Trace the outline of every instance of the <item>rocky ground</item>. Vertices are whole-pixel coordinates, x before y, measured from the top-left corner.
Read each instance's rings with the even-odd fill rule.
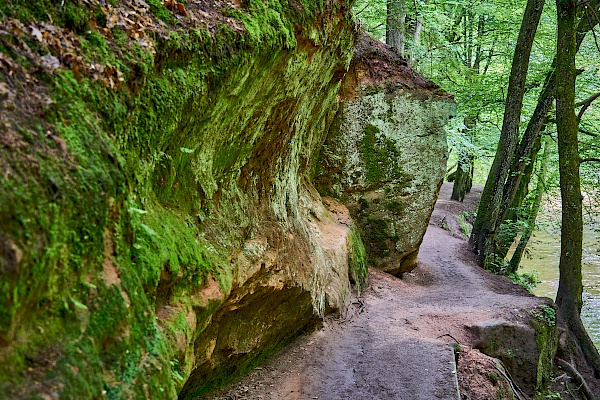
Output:
[[[420,251],[417,268],[400,279],[376,270],[370,270],[368,288],[354,300],[346,315],[328,317],[316,331],[301,337],[277,356],[222,391],[209,395],[205,399],[408,399],[517,399],[501,366],[475,349],[478,339],[473,327],[492,321],[507,321],[518,325],[530,317],[529,311],[546,301],[530,295],[521,287],[501,277],[490,274],[476,265],[474,256],[468,249],[466,237],[456,217],[473,211],[482,188],[476,187],[463,203],[449,200],[452,186],[446,182],[442,189]]]

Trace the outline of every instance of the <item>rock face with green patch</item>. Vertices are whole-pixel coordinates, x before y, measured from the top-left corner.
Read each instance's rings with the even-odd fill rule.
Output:
[[[363,246],[351,220],[330,212],[311,183],[311,174],[337,103],[336,97],[351,57],[356,33],[345,1],[248,1],[219,10],[188,1],[185,14],[165,8],[160,1],[108,1],[105,8],[91,2],[67,2],[64,7],[50,0],[0,2],[1,30],[14,36],[0,42],[2,79],[0,89],[0,398],[59,396],[63,398],[191,398],[252,368],[327,313],[347,306],[351,279],[364,286],[366,274]],[[64,45],[54,47],[53,36],[58,36]]]
[[[106,398],[192,398],[254,367],[328,312],[345,309],[353,281],[358,289],[366,283],[367,251],[376,250],[381,260],[395,260],[403,245],[421,240],[406,234],[417,217],[426,225],[446,147],[440,129],[452,104],[433,90],[376,87],[356,78],[377,67],[356,63],[345,81],[357,36],[347,2],[340,0],[248,0],[218,7],[209,2],[187,2],[168,10],[161,1],[111,0],[104,7],[93,1],[14,0],[0,3],[0,55],[0,398],[59,397],[69,399]],[[323,154],[344,158],[335,183],[321,187],[352,205],[359,224],[353,222],[346,207],[333,199],[321,198],[313,183],[315,166],[330,126],[342,127],[343,136],[330,135]],[[344,105],[336,117],[341,84]],[[343,154],[338,143],[352,141]],[[356,87],[361,96],[349,100]]]
[[[480,349],[483,353],[501,360],[518,386],[528,395],[532,396],[537,392],[544,389],[550,381],[553,371],[553,360],[556,355],[558,346],[558,335],[555,308],[549,303],[530,311],[530,319],[524,318],[520,321],[486,321],[468,328],[477,340],[475,348]],[[525,316],[528,310],[521,310]]]
[[[355,56],[343,84],[343,100],[327,137],[317,170],[317,179],[321,190],[340,199],[348,205],[358,225],[371,263],[378,268],[393,274],[400,274],[414,269],[419,246],[426,229],[446,169],[447,149],[446,136],[443,126],[455,112],[455,103],[449,96],[436,90],[435,86],[413,72],[406,63],[384,46],[363,35],[358,42]]]

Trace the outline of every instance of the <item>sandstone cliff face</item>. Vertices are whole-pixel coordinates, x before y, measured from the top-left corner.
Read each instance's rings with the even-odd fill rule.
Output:
[[[10,40],[3,40],[0,121],[0,391],[1,397],[43,396],[69,398],[190,398],[258,364],[325,313],[346,308],[351,280],[360,287],[366,278],[365,254],[358,230],[343,203],[321,196],[311,182],[320,150],[335,117],[341,81],[347,71],[357,36],[345,1],[246,1],[220,6],[218,2],[188,2],[184,8],[165,8],[161,2],[122,1],[102,7],[95,1],[61,6],[41,0],[3,8],[2,32],[10,32]],[[370,137],[354,134],[363,155],[373,152],[375,171],[381,171],[381,145],[393,141],[400,150],[400,136],[382,136],[371,128]],[[408,165],[385,184],[381,175],[351,182],[372,193],[388,186],[395,196],[405,196],[407,188],[392,185],[413,173]],[[428,109],[440,114],[425,124],[435,130],[446,117],[434,101],[397,97],[389,104],[412,113]],[[359,132],[370,126],[385,130],[387,121],[366,118]],[[419,175],[412,191],[437,186]],[[388,110],[384,92],[371,95],[378,108]],[[370,217],[358,215],[364,236]],[[430,153],[439,163],[444,162],[440,154]],[[376,221],[386,219],[373,209]]]
[[[443,126],[455,113],[455,103],[447,94],[438,91],[437,87],[412,71],[397,55],[384,45],[362,34],[359,39],[349,71],[343,80],[342,102],[324,146],[317,174],[322,191],[330,192],[349,206],[366,247],[370,263],[382,270],[396,275],[412,270],[416,265],[416,256],[431,215],[445,173],[447,153],[446,135]]]

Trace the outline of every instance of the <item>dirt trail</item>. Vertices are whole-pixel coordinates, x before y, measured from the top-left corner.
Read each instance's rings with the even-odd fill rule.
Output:
[[[490,274],[476,266],[474,256],[468,249],[466,236],[461,233],[456,217],[464,211],[472,211],[482,188],[477,188],[461,203],[449,201],[452,185],[445,183],[420,250],[417,268],[400,279],[373,269],[369,274],[370,287],[352,305],[347,316],[327,318],[319,330],[298,339],[281,353],[228,388],[205,398],[213,400],[218,399],[353,399],[403,399],[407,400],[458,399],[457,373],[452,345],[456,339],[464,350],[475,344],[468,326],[494,319],[507,321],[522,320],[525,309],[530,309],[541,303],[541,299],[529,295],[525,290],[503,278]],[[484,383],[475,385],[485,392]],[[480,393],[482,399],[492,393]],[[459,376],[462,381],[471,377]]]

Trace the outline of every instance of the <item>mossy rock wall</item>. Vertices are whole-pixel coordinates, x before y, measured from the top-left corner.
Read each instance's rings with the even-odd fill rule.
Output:
[[[436,90],[435,86],[416,74],[391,50],[363,35],[357,44],[357,49],[342,91],[344,99],[330,130],[317,169],[317,180],[320,190],[341,200],[348,205],[358,225],[370,263],[382,270],[396,275],[412,270],[416,265],[416,257],[430,218],[446,170],[447,152],[446,134],[442,126],[455,114],[455,103],[449,96]]]
[[[166,9],[161,2],[109,1],[104,8],[94,1],[58,3],[42,0],[30,2],[18,1],[2,7],[2,42],[0,185],[0,397],[121,398],[190,398],[248,369],[315,322],[323,313],[345,307],[350,289],[349,277],[365,277],[364,252],[351,221],[329,211],[310,182],[316,156],[337,107],[336,95],[349,64],[356,33],[344,1],[245,1],[231,8],[216,9],[193,3],[185,4],[186,12]],[[52,35],[59,38],[63,46],[53,47]],[[336,241],[328,240],[330,232],[336,232]]]

